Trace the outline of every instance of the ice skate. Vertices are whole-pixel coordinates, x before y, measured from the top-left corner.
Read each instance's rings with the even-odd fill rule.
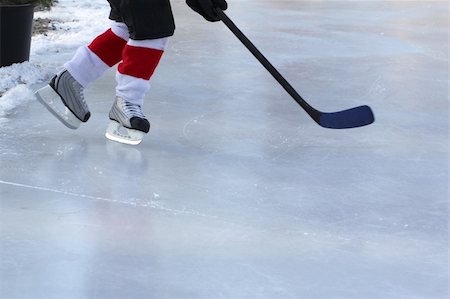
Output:
[[[56,117],[65,125],[69,128],[76,129],[80,126],[81,122],[85,122],[90,118],[90,113],[87,105],[84,99],[83,88],[80,83],[78,83],[66,69],[55,76],[48,85],[40,89],[35,93],[39,101]]]
[[[108,127],[105,135],[108,139],[122,143],[136,145],[140,143],[144,135],[149,132],[150,124],[144,115],[140,106],[126,101],[120,97],[117,97],[110,111],[109,116],[111,122]]]

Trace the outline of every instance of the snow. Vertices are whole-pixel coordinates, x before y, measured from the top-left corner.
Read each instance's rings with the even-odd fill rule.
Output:
[[[13,88],[9,89],[0,99],[0,124],[7,121],[8,114],[12,112],[16,107],[26,103],[30,101],[34,100],[34,94],[32,90],[24,84],[18,84]]]
[[[49,72],[43,68],[29,62],[25,62],[20,64],[15,64],[11,66],[0,68],[0,122],[5,122],[7,119],[7,115],[17,107],[34,99],[33,91],[30,86],[34,84],[42,82],[44,79],[49,77]]]
[[[37,60],[43,56],[48,57],[50,53],[68,52],[72,53],[74,49],[81,45],[89,42],[94,36],[103,31],[108,27],[108,14],[109,10],[107,1],[101,0],[81,0],[77,1],[65,0],[59,0],[57,4],[49,11],[39,12],[35,12],[35,17],[48,18],[54,20],[53,23],[57,30],[52,30],[47,33],[33,37],[31,51],[33,60]]]
[[[31,101],[36,100],[33,94],[34,86],[48,81],[55,72],[60,66],[60,59],[54,59],[54,55],[71,55],[77,47],[90,41],[92,37],[105,30],[108,26],[108,5],[107,1],[101,0],[59,0],[57,4],[49,11],[45,11],[35,12],[34,18],[47,18],[52,20],[52,24],[55,30],[50,30],[46,33],[33,36],[30,54],[30,61],[0,68],[0,126],[9,119],[8,115],[18,108]]]

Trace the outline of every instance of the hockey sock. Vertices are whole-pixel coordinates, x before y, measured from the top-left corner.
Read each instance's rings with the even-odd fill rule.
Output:
[[[78,48],[73,58],[64,65],[69,72],[83,87],[87,87],[90,83],[99,77],[109,68],[121,61],[122,57],[122,52],[128,40],[128,31],[125,24],[121,23],[115,22],[112,27],[105,32],[95,38],[89,45]]]
[[[150,85],[149,81],[158,65],[168,42],[168,38],[159,38],[161,39],[145,40],[129,40],[122,53],[122,61],[119,65],[116,75],[117,84],[116,91],[116,95],[124,99],[129,102],[142,106],[146,92],[150,89]]]

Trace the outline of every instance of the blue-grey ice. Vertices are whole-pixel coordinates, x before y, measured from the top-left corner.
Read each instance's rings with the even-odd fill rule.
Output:
[[[154,77],[144,108],[153,128],[139,146],[122,145],[105,139],[109,110],[114,99],[114,69],[96,82],[86,93],[93,117],[77,131],[67,129],[34,100],[9,113],[7,122],[0,122],[0,297],[4,299],[116,299],[209,299],[218,298],[241,299],[448,299],[448,197],[449,7],[446,1],[288,1],[232,0],[227,13],[307,101],[321,111],[335,111],[365,104],[372,106],[377,120],[372,126],[349,130],[328,130],[317,126],[240,43],[222,23],[207,23],[180,1],[172,1],[178,29]],[[34,63],[62,64],[72,53],[63,48],[50,57],[32,56]]]

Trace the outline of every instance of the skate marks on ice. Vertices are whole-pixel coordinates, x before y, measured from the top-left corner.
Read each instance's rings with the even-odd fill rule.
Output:
[[[70,135],[65,138],[34,139],[28,141],[35,146],[31,153],[27,147],[18,147],[14,144],[4,144],[1,149],[3,153],[0,157],[8,166],[0,179],[0,185],[15,187],[21,190],[29,190],[43,193],[48,192],[63,200],[73,198],[85,201],[98,201],[140,208],[148,208],[174,215],[187,215],[202,217],[215,218],[196,209],[177,205],[173,206],[167,199],[167,195],[163,184],[161,189],[158,184],[154,186],[148,182],[154,180],[164,182],[168,180],[166,176],[156,173],[146,174],[149,166],[146,155],[137,148],[103,139],[99,136],[99,144],[95,145],[82,141],[70,141]],[[12,176],[7,175],[8,168],[15,168],[17,161],[24,160],[29,160],[26,169],[18,168],[18,173]],[[137,172],[144,174],[142,180],[129,181],[128,188],[123,188],[122,183]],[[105,159],[96,159],[100,153],[105,156]],[[27,175],[22,179],[20,178],[31,170],[33,175]],[[44,194],[36,197],[45,198]],[[87,178],[91,183],[86,183]],[[73,166],[73,161],[77,162]],[[147,183],[147,187],[143,187]]]
[[[310,124],[304,122],[308,121],[305,116],[303,119],[296,114],[283,118],[275,113],[264,111],[216,110],[201,114],[195,116],[185,123],[182,129],[182,135],[184,142],[187,146],[196,148],[208,154],[231,154],[246,157],[252,157],[274,159],[291,151],[304,146],[308,146],[302,133],[310,129]],[[289,118],[298,117],[294,127]]]
[[[74,197],[83,199],[108,202],[109,203],[115,203],[129,206],[154,209],[159,211],[166,212],[173,215],[179,215],[196,216],[210,218],[217,218],[217,217],[209,215],[192,210],[182,209],[175,209],[164,206],[160,201],[148,199],[136,198],[129,198],[122,200],[97,196],[86,194],[67,191],[61,189],[51,188],[39,186],[7,181],[0,180],[0,184],[10,186],[21,188],[30,189],[36,191],[41,191],[55,193],[64,196]],[[156,199],[161,197],[161,195],[157,193],[153,193],[152,197]]]
[[[128,202],[101,197],[97,196],[93,196],[84,194],[77,193],[66,191],[59,189],[50,188],[38,186],[19,183],[7,181],[0,180],[0,184],[12,186],[22,188],[33,189],[31,190],[50,192],[68,196],[75,197],[83,198],[87,199],[105,201],[110,202],[114,202],[139,206],[147,206],[149,205],[136,204],[132,204]]]
[[[337,148],[342,150],[371,148],[375,143],[369,136],[362,134],[356,134],[353,130],[336,132],[324,130],[315,126],[304,114],[297,111],[261,111],[255,110],[249,111],[228,110],[216,110],[201,114],[195,116],[185,123],[182,130],[183,143],[187,146],[196,148],[210,157],[217,155],[235,156],[235,158],[263,160],[269,162],[292,159],[289,155],[302,159],[298,154],[316,148],[326,152],[318,158],[318,162],[324,162],[332,157],[330,150]],[[380,78],[378,78],[369,92],[373,92],[372,88],[378,90]]]
[[[45,193],[52,193],[55,197],[63,200],[71,198],[93,201],[101,201],[109,203],[155,209],[172,213],[189,213],[189,211],[179,211],[168,208],[159,200],[160,195],[157,191],[149,193],[149,196],[141,197],[134,194],[130,197],[116,196],[109,192],[104,192],[109,186],[113,186],[110,181],[105,181],[105,177],[118,173],[116,169],[109,169],[109,164],[104,164],[96,158],[97,146],[88,143],[84,140],[78,140],[71,134],[55,135],[50,131],[46,132],[45,136],[37,136],[33,133],[36,127],[27,126],[27,130],[16,134],[16,138],[6,139],[9,135],[0,131],[0,136],[9,142],[0,143],[0,199],[13,199],[16,194],[23,194],[34,200],[46,198]],[[119,158],[125,162],[125,171],[128,166],[133,167],[137,164],[144,165],[141,153],[128,148],[123,150],[104,140],[103,154],[113,161]],[[8,185],[16,190],[11,193],[7,192]],[[27,146],[22,144],[26,138]],[[37,103],[36,108],[43,109]],[[61,130],[68,130],[63,126]],[[98,140],[103,141],[101,135]],[[13,132],[16,127],[12,127]]]

